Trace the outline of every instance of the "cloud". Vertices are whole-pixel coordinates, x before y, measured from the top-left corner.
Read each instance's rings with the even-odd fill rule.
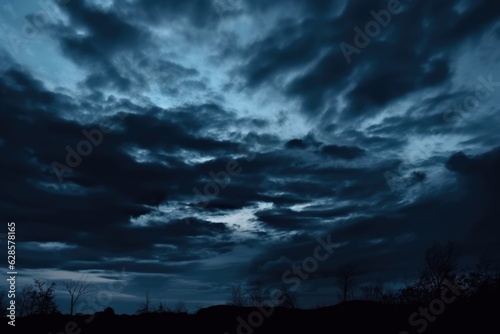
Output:
[[[24,268],[41,272],[47,268],[66,277],[68,271],[92,272],[103,277],[113,268],[127,267],[132,277],[130,295],[141,295],[144,284],[178,284],[186,299],[225,300],[225,284],[257,278],[274,285],[291,265],[299,263],[314,251],[317,237],[330,235],[337,252],[301,288],[313,294],[332,292],[331,277],[340,265],[353,261],[369,280],[379,277],[392,281],[415,274],[424,249],[434,239],[456,239],[465,245],[465,256],[472,257],[486,249],[497,251],[498,150],[498,93],[494,91],[471,112],[462,112],[450,122],[446,116],[478,89],[477,74],[498,82],[498,11],[493,1],[434,1],[402,2],[402,11],[348,63],[339,47],[340,42],[354,43],[355,29],[375,19],[370,12],[385,9],[388,1],[248,1],[221,16],[211,1],[171,1],[145,0],[129,2],[72,1],[60,7],[61,19],[50,23],[38,38],[23,44],[24,55],[1,51],[0,105],[0,182],[1,210],[8,219],[18,222]],[[58,179],[52,163],[67,165],[73,150],[82,160]],[[392,191],[385,176],[388,171],[402,179],[400,190]],[[241,171],[222,182],[229,163],[236,163]],[[99,130],[103,135],[93,145],[87,134]],[[22,12],[36,12],[36,4],[26,5]],[[105,120],[112,129],[107,134],[100,130]],[[92,153],[80,153],[90,146]]]
[[[321,152],[323,154],[328,156],[335,157],[343,159],[353,159],[358,157],[364,154],[364,150],[358,147],[353,147],[334,145],[327,145],[322,147]]]

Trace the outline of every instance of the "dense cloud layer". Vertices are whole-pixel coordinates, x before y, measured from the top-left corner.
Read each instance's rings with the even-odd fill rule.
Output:
[[[424,249],[434,240],[456,240],[463,244],[465,261],[484,253],[498,254],[498,213],[500,152],[498,131],[500,92],[497,46],[500,38],[499,5],[496,1],[225,1],[160,1],[106,2],[73,0],[64,5],[54,5],[35,38],[27,38],[25,23],[35,21],[46,9],[30,2],[8,5],[4,12],[6,37],[1,57],[0,95],[1,209],[4,221],[17,221],[19,244],[19,267],[25,269],[25,281],[37,276],[64,281],[78,272],[90,274],[96,282],[125,267],[130,283],[114,305],[119,311],[132,311],[147,288],[159,298],[184,299],[192,305],[224,302],[231,283],[253,281],[280,285],[283,273],[313,254],[318,236],[333,243],[336,251],[298,288],[306,307],[325,294],[335,300],[332,278],[338,266],[355,262],[364,282],[381,278],[395,283],[416,277]],[[361,47],[358,32],[381,17],[380,31]],[[346,54],[346,45],[359,50]]]

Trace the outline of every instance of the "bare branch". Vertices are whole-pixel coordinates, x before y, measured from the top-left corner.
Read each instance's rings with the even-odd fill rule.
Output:
[[[93,293],[94,289],[91,288],[92,286],[91,282],[88,282],[88,277],[81,276],[77,281],[73,280],[68,282],[65,282],[64,285],[70,296],[70,314],[73,315],[75,306],[76,306],[81,296],[87,295]]]
[[[241,284],[237,284],[239,285],[235,285],[231,286],[231,293],[230,298],[228,302],[229,305],[238,306],[244,306],[245,304],[245,299],[243,289]]]
[[[352,295],[355,287],[356,281],[355,277],[356,273],[355,267],[351,264],[349,264],[342,267],[337,271],[336,277],[336,282],[339,289],[342,301],[347,301]]]

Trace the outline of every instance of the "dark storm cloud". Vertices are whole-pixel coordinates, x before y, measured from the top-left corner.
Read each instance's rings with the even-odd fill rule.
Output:
[[[133,83],[131,79],[121,73],[120,69],[113,60],[115,56],[128,49],[131,43],[139,47],[148,45],[150,41],[150,35],[145,29],[125,21],[114,11],[105,11],[82,1],[72,1],[61,7],[69,16],[69,26],[57,25],[52,28],[52,32],[56,37],[64,54],[76,63],[90,72],[84,82],[85,86],[95,88],[112,88],[123,91],[131,90]]]
[[[450,157],[446,163],[446,166],[449,170],[458,172],[464,174],[471,174],[478,171],[479,166],[478,166],[477,162],[472,159],[468,157],[462,152],[459,152],[454,154]]]
[[[354,262],[366,280],[414,278],[424,250],[433,239],[461,241],[467,255],[498,250],[499,151],[494,127],[496,109],[485,102],[478,112],[449,123],[445,112],[474,92],[476,82],[458,81],[457,52],[490,31],[500,15],[495,1],[430,1],[401,1],[404,11],[391,17],[391,23],[347,62],[338,43],[355,43],[355,26],[363,28],[373,18],[369,11],[386,9],[388,1],[247,1],[224,16],[219,14],[212,1],[173,1],[147,0],[130,2],[116,1],[106,7],[87,1],[72,1],[61,8],[68,20],[55,22],[49,31],[59,51],[84,73],[76,89],[62,88],[31,70],[14,62],[11,57],[0,52],[0,59],[6,62],[0,80],[0,171],[0,210],[8,220],[17,221],[22,238],[19,262],[25,268],[97,272],[124,267],[135,274],[132,294],[147,284],[175,284],[175,275],[203,282],[188,298],[198,299],[198,291],[224,293],[221,286],[232,280],[256,280],[279,285],[284,272],[313,254],[318,237],[329,238],[337,250],[302,288],[314,292],[332,287],[331,278],[340,265]],[[60,183],[53,167],[54,161],[67,165],[67,146],[74,149],[87,138],[82,131],[97,130],[106,118],[113,128],[71,172],[66,170]],[[432,135],[443,141],[418,165],[404,170],[404,192],[391,191],[384,174],[400,168],[400,156],[411,155]],[[240,171],[226,180],[228,162],[236,163]],[[272,115],[275,104],[290,103]],[[210,186],[218,190],[215,195],[205,193]],[[416,92],[419,97],[397,103]],[[452,77],[460,87],[452,90]],[[489,112],[488,122],[480,118]],[[498,41],[499,29],[493,35]]]
[[[324,144],[316,141],[312,135],[309,135],[302,139],[293,139],[286,142],[285,148],[290,149],[304,149],[313,148],[313,152],[316,147],[316,152],[328,157],[343,159],[349,160],[357,158],[363,155],[366,151],[361,148],[353,146],[349,146],[330,144]]]
[[[469,38],[480,34],[489,29],[499,16],[498,4],[492,1],[465,2],[465,12],[460,13],[454,9],[456,3],[450,0],[441,2],[429,1],[408,2],[400,1],[402,12],[392,16],[392,21],[357,54],[352,55],[352,63],[348,64],[339,46],[342,41],[353,45],[355,36],[354,27],[358,26],[364,29],[364,25],[374,19],[369,12],[387,9],[387,1],[349,1],[340,17],[317,16],[312,20],[298,18],[278,21],[272,34],[254,43],[248,61],[242,69],[250,86],[264,85],[277,79],[288,71],[306,69],[288,84],[287,90],[290,97],[299,97],[302,101],[302,112],[312,117],[319,114],[324,107],[333,91],[339,91],[350,83],[356,85],[347,95],[349,107],[343,116],[349,118],[370,114],[407,94],[447,83],[452,73],[448,58]],[[324,1],[321,6],[327,7],[330,2]]]
[[[291,139],[293,140],[289,140],[286,144],[286,148],[292,149],[295,148],[300,149],[304,149],[308,147],[308,143],[307,145],[303,140],[299,139]]]
[[[366,151],[364,152],[384,152],[388,150],[400,147],[408,142],[397,131],[379,131],[381,132],[372,131],[372,129],[378,129],[378,126],[370,126],[367,130],[363,131],[350,128],[341,132],[344,137],[349,138],[352,143],[356,143]],[[385,123],[385,119],[384,122],[379,125],[382,128]],[[388,121],[390,125],[391,118]],[[403,120],[409,121],[407,118]]]
[[[446,163],[449,173],[455,173],[461,176],[455,188],[448,189],[439,194],[415,202],[398,210],[390,209],[386,212],[367,218],[341,221],[333,226],[328,233],[333,244],[341,245],[327,262],[321,263],[321,268],[313,274],[318,278],[333,276],[336,269],[347,263],[353,263],[364,279],[393,279],[397,277],[405,279],[414,275],[419,269],[422,262],[425,248],[434,240],[455,240],[463,244],[464,256],[480,255],[485,253],[493,254],[499,250],[494,235],[498,228],[495,217],[499,214],[496,200],[499,195],[499,185],[498,170],[500,162],[499,148],[479,156],[469,157],[462,153],[453,154]],[[306,219],[303,230],[311,233],[289,240],[281,240],[270,248],[267,253],[254,261],[249,272],[253,278],[266,281],[270,277],[274,277],[271,282],[280,280],[282,274],[294,264],[300,265],[305,257],[312,255],[316,242],[312,235],[317,229],[309,227]],[[287,226],[293,229],[295,219],[311,215],[306,212],[295,212],[289,216],[293,219]],[[262,212],[262,218],[266,221],[271,217],[268,212]],[[352,208],[348,208],[348,212],[357,212]],[[466,195],[456,196],[458,192]],[[282,215],[279,220],[286,220]],[[317,217],[316,213],[311,217]]]
[[[498,172],[500,165],[500,148],[498,148],[477,156],[470,157],[461,152],[456,153],[449,158],[446,163],[447,168],[458,175],[462,185],[465,198],[468,202],[468,207],[476,207],[477,212],[467,236],[467,244],[471,249],[476,251],[481,250],[493,253],[498,251],[498,243],[495,236],[500,232],[496,222],[500,212],[497,203],[500,196],[500,179]]]
[[[156,25],[161,23],[187,20],[190,26],[201,29],[219,22],[219,18],[212,1],[196,0],[192,1],[160,0],[143,0],[135,2],[122,4],[118,2],[113,5],[114,9],[126,15],[131,16],[142,21],[147,24]]]
[[[310,217],[309,219],[305,219],[295,214],[295,212],[289,209],[282,209],[280,210],[271,210],[261,211],[256,214],[259,220],[263,222],[267,226],[276,229],[283,229],[292,231],[294,230],[298,230],[315,229],[320,221],[317,217]]]
[[[124,122],[116,118],[121,130],[105,135],[104,142],[70,175],[65,183],[59,184],[50,166],[53,160],[65,161],[64,142],[73,147],[84,138],[81,130],[97,128],[95,124],[81,124],[59,118],[60,109],[70,104],[68,97],[47,91],[40,82],[18,69],[13,69],[5,73],[1,82],[2,99],[7,102],[2,105],[1,122],[2,155],[9,158],[2,160],[2,198],[11,198],[1,204],[2,212],[16,220],[23,221],[22,230],[24,240],[65,242],[77,248],[68,250],[68,254],[81,252],[84,258],[92,253],[103,257],[127,251],[131,256],[147,258],[159,253],[154,251],[153,243],[168,243],[185,249],[191,258],[197,258],[208,253],[228,250],[229,243],[223,241],[219,246],[214,237],[231,233],[225,225],[191,219],[189,225],[182,221],[164,221],[165,225],[144,227],[133,230],[126,227],[129,218],[150,212],[147,204],[158,204],[167,199],[174,180],[188,182],[205,171],[189,167],[174,157],[167,159],[170,168],[158,162],[138,163],[122,149],[131,143],[173,152],[179,148],[223,153],[236,151],[236,144],[195,137],[181,131],[182,127],[171,122],[146,115],[141,116],[131,115]],[[190,253],[202,240],[204,244],[198,255]],[[164,261],[170,256],[175,260],[179,256],[163,254]],[[115,234],[121,235],[118,239],[108,237]],[[127,177],[135,182],[123,182]],[[185,194],[189,194],[190,187],[186,187]],[[30,205],[30,211],[25,210],[25,205]],[[78,104],[72,104],[73,108],[78,109]]]
[[[93,52],[102,52],[113,53],[129,47],[131,43],[136,44],[143,42],[140,38],[146,37],[141,35],[141,29],[130,24],[121,19],[117,14],[112,11],[104,11],[101,9],[84,2],[71,1],[67,5],[62,7],[65,12],[69,15],[72,24],[78,28],[88,29],[88,37],[81,41],[81,45],[85,45],[91,47]]]
[[[333,157],[335,157],[343,159],[354,159],[364,154],[364,150],[358,147],[354,147],[335,145],[325,145],[321,150],[322,154]]]
[[[314,137],[314,136],[310,134],[301,139],[293,139],[286,142],[285,147],[289,149],[305,149],[310,147],[312,148],[317,147],[322,145],[322,143],[318,142]]]
[[[322,229],[325,225],[321,226],[327,219],[335,219],[348,217],[353,212],[359,211],[359,207],[353,205],[332,209],[326,208],[322,205],[316,205],[318,207],[310,206],[300,211],[280,208],[263,210],[256,213],[257,218],[268,227],[278,230],[285,230],[307,232],[314,232]],[[323,196],[332,195],[332,193],[324,193]],[[322,195],[318,194],[316,195],[319,197]]]
[[[277,204],[282,201],[296,203],[334,195],[337,187],[342,191],[344,182],[353,181],[362,188],[364,184],[378,183],[383,191],[386,184],[382,176],[383,167],[373,170],[367,169],[332,167],[317,167],[317,161],[310,161],[308,157],[299,157],[280,151],[269,154],[258,154],[250,163],[244,159],[237,160],[242,169],[241,174],[231,180],[230,186],[220,192],[218,199],[228,201],[236,197],[240,199],[242,207],[253,202],[264,201],[271,201]],[[223,170],[225,159],[200,164],[205,171],[217,171]],[[360,180],[360,172],[365,174]],[[369,191],[370,186],[366,186],[366,191]]]
[[[447,62],[443,60],[436,61],[428,64],[422,60],[414,59],[408,59],[408,63],[415,63],[420,62],[420,66],[406,66],[403,68],[396,67],[391,64],[385,62],[379,66],[373,63],[373,69],[366,77],[360,78],[357,86],[353,91],[349,93],[348,97],[351,102],[351,112],[358,110],[363,111],[375,107],[382,107],[395,100],[404,96],[408,93],[431,87],[442,82],[450,76]],[[405,63],[405,55],[394,55],[394,58]],[[422,68],[427,64],[430,68],[426,71]],[[378,50],[382,53],[388,46]],[[385,63],[386,67],[382,67]]]
[[[185,67],[170,60],[162,58],[165,56],[155,52],[159,47],[156,43],[148,27],[137,19],[142,18],[150,25],[154,16],[163,17],[168,13],[177,19],[182,11],[192,9],[192,14],[199,13],[195,9],[201,5],[206,7],[208,3],[204,1],[197,5],[191,4],[180,5],[175,2],[145,1],[133,4],[117,2],[107,9],[84,2],[72,2],[62,8],[69,16],[70,21],[68,25],[59,24],[52,28],[53,35],[59,42],[61,49],[68,58],[88,72],[86,77],[81,83],[81,87],[92,90],[99,89],[111,89],[123,92],[134,93],[157,85],[162,93],[171,96],[178,96],[183,89],[199,90],[203,91],[207,88],[204,82],[199,80],[197,70]],[[134,48],[129,47],[134,44]]]

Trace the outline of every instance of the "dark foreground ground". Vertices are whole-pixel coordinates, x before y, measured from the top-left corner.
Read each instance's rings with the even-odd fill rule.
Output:
[[[15,328],[7,325],[7,319],[2,319],[1,333],[50,333],[54,334],[117,333],[173,333],[177,334],[186,333],[248,334],[259,333],[357,333],[400,333],[405,331],[411,333],[500,333],[500,303],[494,297],[467,303],[460,301],[447,305],[443,312],[430,321],[419,315],[414,318],[413,327],[409,322],[409,317],[421,307],[429,307],[429,305],[399,306],[384,305],[372,302],[353,301],[334,306],[310,310],[297,310],[278,308],[272,310],[272,314],[268,317],[256,308],[242,308],[227,306],[216,306],[202,309],[195,314],[170,314],[116,315],[98,312],[93,319],[88,316],[77,316],[57,315],[45,317],[40,316],[17,319]]]

